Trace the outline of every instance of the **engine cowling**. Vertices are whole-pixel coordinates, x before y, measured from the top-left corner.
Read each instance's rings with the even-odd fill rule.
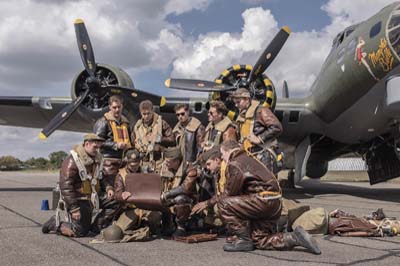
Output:
[[[134,85],[132,80],[126,72],[121,69],[117,67],[105,64],[97,64],[95,74],[99,81],[101,85],[118,85],[120,86],[134,88]],[[108,111],[108,101],[109,97],[113,94],[113,91],[107,90],[97,89],[97,90],[90,92],[88,96],[82,103],[78,110],[81,114],[85,114],[85,116],[98,117],[99,113],[103,113]],[[73,100],[82,95],[85,90],[91,85],[90,77],[86,70],[82,70],[81,72],[76,75],[72,82],[71,87],[71,96]]]
[[[276,91],[274,85],[267,75],[262,74],[254,81],[247,86],[253,99],[258,100],[265,106],[271,108],[269,109],[274,110],[276,103]],[[220,84],[223,83],[229,85],[234,86],[243,81],[247,80],[248,77],[252,69],[252,65],[235,65],[223,71],[215,80],[215,82]],[[228,115],[232,120],[239,113],[234,103],[230,98],[230,92],[215,92],[211,94],[210,100],[220,100],[224,102],[229,111]]]

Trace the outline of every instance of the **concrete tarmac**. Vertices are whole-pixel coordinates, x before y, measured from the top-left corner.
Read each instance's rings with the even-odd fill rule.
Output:
[[[57,180],[57,173],[0,172],[0,265],[145,265],[171,265],[175,266],[184,265],[287,265],[400,265],[400,236],[372,238],[325,236],[315,236],[323,253],[319,256],[313,255],[300,248],[290,251],[257,251],[238,253],[227,253],[222,250],[224,239],[196,244],[186,244],[169,240],[158,239],[150,242],[115,244],[89,244],[90,238],[72,239],[55,235],[45,235],[41,233],[41,225],[54,213],[50,211],[40,211],[41,199],[49,199],[51,205],[51,189]],[[384,183],[372,186],[364,182],[333,182],[308,180],[302,182],[299,188],[284,190],[285,197],[295,199],[312,207],[323,207],[329,211],[339,208],[360,216],[369,214],[379,208],[383,208],[386,215],[400,218],[400,183]]]

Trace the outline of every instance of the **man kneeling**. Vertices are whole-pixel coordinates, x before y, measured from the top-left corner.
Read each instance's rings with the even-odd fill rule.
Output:
[[[269,170],[259,161],[242,150],[237,142],[233,141],[225,141],[221,146],[222,159],[226,162],[226,182],[224,196],[218,198],[217,204],[222,219],[233,236],[227,240],[223,247],[224,251],[247,251],[254,250],[255,247],[259,249],[290,249],[296,246],[302,246],[306,248],[314,254],[320,254],[321,252],[315,240],[299,226],[293,233],[276,233],[276,222],[280,216],[282,207],[281,202],[282,193],[277,180],[270,170]]]
[[[83,144],[75,146],[68,157],[63,162],[60,171],[60,187],[62,199],[65,203],[65,208],[71,221],[56,223],[56,216],[51,217],[42,227],[42,232],[45,233],[55,232],[70,237],[83,237],[88,235],[91,229],[97,233],[97,228],[92,228],[92,217],[95,211],[99,214],[100,207],[103,212],[107,212],[110,205],[114,208],[114,204],[104,204],[112,200],[114,192],[113,188],[113,184],[109,183],[109,180],[102,178],[101,170],[102,168],[102,157],[98,150],[104,141],[104,139],[92,133],[85,135]],[[104,194],[107,190],[107,195]]]

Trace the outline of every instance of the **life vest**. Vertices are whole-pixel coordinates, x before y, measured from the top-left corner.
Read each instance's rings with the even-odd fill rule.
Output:
[[[220,172],[220,177],[218,181],[217,188],[217,195],[221,195],[224,191],[226,182],[226,171],[227,165],[225,161],[223,160],[221,161]]]
[[[101,171],[102,167],[102,160],[100,160],[101,163],[95,167],[93,175],[88,174],[85,166],[78,154],[75,150],[71,150],[70,152],[78,169],[78,172],[82,182],[82,193],[86,195],[91,195],[91,201],[95,209],[98,210],[99,208],[99,200],[98,193],[100,189],[100,185],[99,181],[102,179],[102,175]]]
[[[149,126],[144,126],[142,119],[138,120],[134,127],[135,139],[135,146],[138,151],[142,153],[148,154],[152,154],[153,149],[155,144],[161,141],[162,133],[162,117],[154,112],[153,117],[153,123]]]
[[[259,101],[252,100],[250,106],[247,110],[244,116],[240,115],[238,116],[236,121],[239,127],[240,137],[240,142],[243,143],[243,148],[248,151],[253,145],[248,139],[249,136],[253,133],[255,117],[256,111],[259,105]]]
[[[129,148],[130,147],[132,146],[131,144],[128,127],[129,129],[129,121],[123,116],[121,116],[121,122],[117,123],[114,117],[109,112],[104,114],[105,119],[108,121],[112,130],[113,136],[113,141],[116,142],[123,142],[127,144]]]

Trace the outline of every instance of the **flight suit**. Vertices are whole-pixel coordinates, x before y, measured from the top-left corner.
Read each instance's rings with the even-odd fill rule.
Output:
[[[258,101],[252,100],[250,106],[245,110],[240,113],[236,120],[236,122],[239,128],[240,136],[240,141],[243,145],[244,149],[248,151],[255,156],[275,174],[279,171],[277,163],[282,159],[280,154],[277,153],[278,144],[276,138],[282,133],[282,125],[270,109],[261,105]],[[250,142],[247,138],[252,133],[261,139],[261,143],[256,145]]]
[[[274,248],[281,249],[285,247],[283,235],[282,233],[275,234],[276,223],[280,216],[282,207],[281,202],[281,190],[278,182],[274,176],[264,165],[254,158],[249,156],[245,151],[238,149],[232,153],[226,169],[226,183],[224,187],[224,194],[217,198],[218,209],[223,222],[227,225],[227,230],[236,236],[246,239],[251,239],[257,248],[264,249]]]
[[[149,126],[143,123],[142,119],[138,120],[134,127],[131,137],[136,149],[142,154],[142,163],[141,168],[144,173],[149,173],[151,172],[160,173],[161,168],[162,164],[162,154],[163,150],[167,147],[174,146],[175,144],[174,136],[171,128],[167,122],[158,114],[154,113],[152,122]]]

